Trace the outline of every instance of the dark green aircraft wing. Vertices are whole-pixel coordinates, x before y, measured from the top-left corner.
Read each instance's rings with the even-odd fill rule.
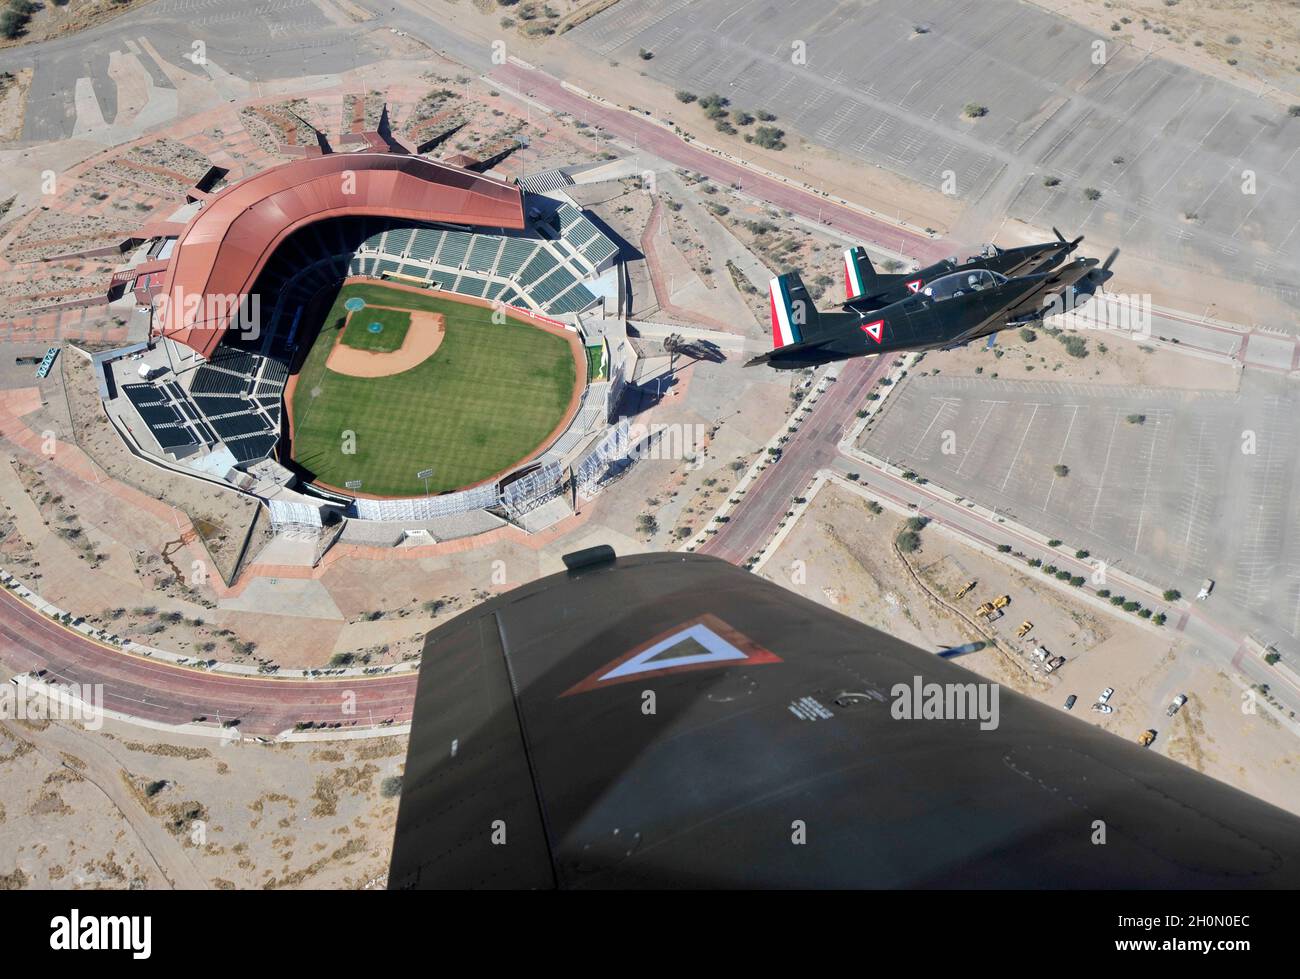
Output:
[[[476,607],[429,634],[423,658],[390,874],[391,888],[611,888],[826,887],[1231,888],[1300,886],[1300,819],[1010,689],[988,687],[974,674],[716,559],[676,553],[614,559],[609,551],[584,567],[538,580]],[[946,719],[916,719],[927,683],[939,690],[981,691],[987,709],[997,689],[996,718],[986,709]]]

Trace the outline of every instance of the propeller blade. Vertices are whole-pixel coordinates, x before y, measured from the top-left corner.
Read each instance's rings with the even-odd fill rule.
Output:
[[[1103,271],[1108,271],[1116,258],[1120,252],[1119,248],[1115,247],[1103,263],[1101,267]]]
[[[1054,225],[1052,229],[1059,243],[1067,246],[1067,253],[1075,250],[1084,239],[1083,234],[1069,242],[1058,229]]]

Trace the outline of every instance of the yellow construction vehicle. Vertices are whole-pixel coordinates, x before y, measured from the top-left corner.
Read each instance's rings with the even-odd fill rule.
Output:
[[[958,600],[962,599],[967,594],[976,586],[977,582],[976,580],[972,580],[960,588],[955,597]]]
[[[995,609],[999,609],[1003,608],[1009,604],[1011,600],[1009,595],[1002,595],[995,599],[992,604]]]
[[[976,617],[983,617],[991,615],[996,609],[992,602],[986,602],[979,606],[975,613]]]
[[[1137,739],[1139,744],[1143,747],[1150,747],[1156,739],[1157,733],[1154,729],[1146,729]]]
[[[1016,634],[1018,638],[1023,638],[1030,632],[1033,626],[1031,622],[1025,619],[1020,626]]]

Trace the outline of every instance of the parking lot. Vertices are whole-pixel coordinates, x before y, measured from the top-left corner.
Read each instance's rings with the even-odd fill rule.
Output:
[[[1009,0],[952,3],[945,0],[881,0],[866,7],[847,25],[835,0],[778,5],[762,0],[714,0],[706,5],[679,0],[624,0],[568,34],[574,41],[680,89],[720,93],[740,109],[770,109],[784,129],[937,190],[951,170],[958,199],[973,203],[985,198],[994,221],[1005,213],[1043,227],[1053,224],[1162,259],[1187,260],[1226,277],[1253,282],[1267,295],[1294,308],[1300,305],[1299,123],[1277,105],[1036,8]],[[967,102],[986,107],[987,115],[974,121],[962,115]],[[1096,40],[1105,41],[1105,65],[1093,63]],[[651,61],[637,61],[641,49],[653,53]],[[1084,195],[1086,187],[1101,192],[1095,201]]]
[[[861,446],[872,454],[911,469],[940,485],[1112,564],[1192,595],[1206,576],[1217,580],[1216,596],[1294,636],[1300,636],[1300,503],[1292,498],[1292,486],[1300,486],[1300,398],[1285,377],[1247,373],[1240,393],[1181,392],[1164,389],[913,376],[895,392]]]

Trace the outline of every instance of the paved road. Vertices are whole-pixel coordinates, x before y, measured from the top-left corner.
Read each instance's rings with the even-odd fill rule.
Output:
[[[512,63],[497,67],[490,75],[493,81],[552,110],[567,113],[668,164],[700,173],[719,183],[739,186],[743,192],[812,221],[817,221],[857,240],[873,243],[889,250],[906,253],[926,265],[950,254],[951,247],[920,232],[911,231],[827,199],[781,180],[755,171],[688,142],[657,123],[611,105],[595,102],[565,88],[559,80],[539,69],[526,69]]]
[[[415,673],[312,680],[265,677],[242,677],[198,671],[108,649],[37,612],[6,591],[0,589],[0,659],[17,673],[46,668],[49,682],[104,685],[104,709],[163,724],[186,724],[199,717],[238,721],[238,730],[248,734],[275,735],[303,721],[338,724],[345,728],[392,720],[399,724],[410,720],[416,684]]]
[[[872,387],[889,371],[894,357],[856,358],[845,363],[836,381],[830,384],[806,419],[784,447],[780,461],[767,467],[759,476],[719,531],[698,548],[699,552],[740,564],[765,544],[773,535],[795,497],[808,486],[818,470],[831,464],[839,455],[838,445]]]

